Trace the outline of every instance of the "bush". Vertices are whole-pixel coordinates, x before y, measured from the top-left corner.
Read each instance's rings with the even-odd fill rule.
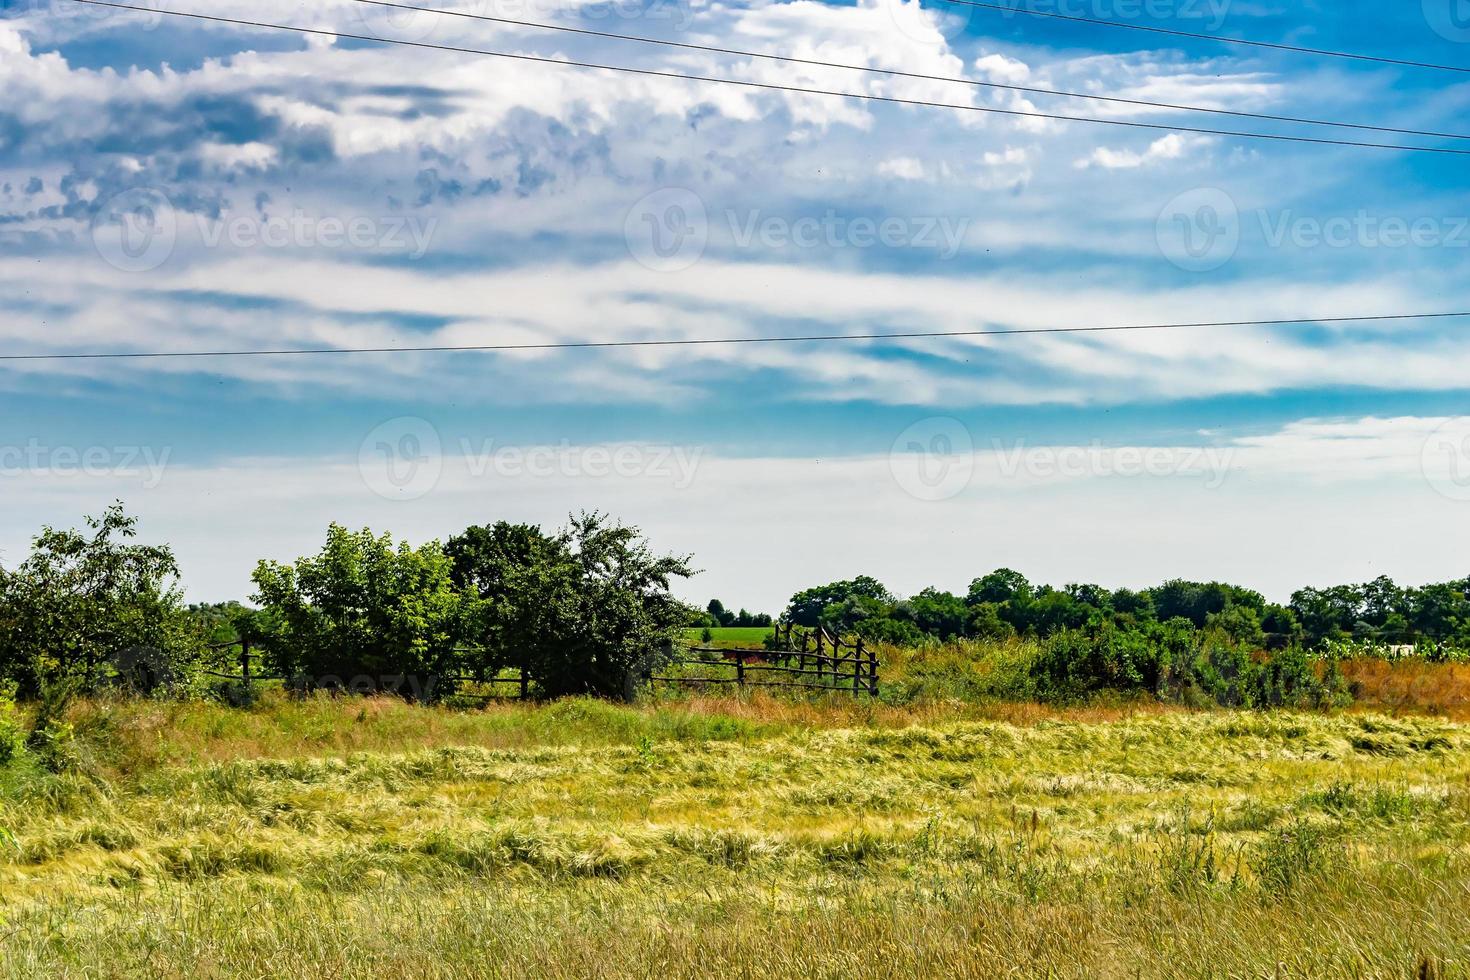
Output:
[[[326,545],[317,556],[298,559],[293,566],[261,561],[254,575],[261,611],[249,624],[263,650],[265,665],[307,687],[344,687],[353,690],[389,689],[424,699],[450,694],[447,678],[458,671],[456,646],[461,642],[465,620],[477,598],[471,591],[453,586],[450,562],[437,542],[417,548],[368,531],[351,532],[334,523],[329,529]]]
[[[25,751],[26,733],[16,713],[14,699],[17,685],[11,682],[0,686],[0,767],[6,766]]]
[[[1160,647],[1141,631],[1119,629],[1108,622],[1093,627],[1063,630],[1044,642],[1042,654],[1033,664],[1033,674],[1043,697],[1072,698],[1103,690],[1154,690],[1158,685],[1161,663]]]

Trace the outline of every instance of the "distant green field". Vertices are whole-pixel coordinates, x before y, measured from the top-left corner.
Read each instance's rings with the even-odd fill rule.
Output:
[[[764,639],[771,633],[772,627],[710,627],[712,639],[708,645],[724,647],[762,646]],[[702,629],[697,627],[686,631],[686,642],[701,643]]]

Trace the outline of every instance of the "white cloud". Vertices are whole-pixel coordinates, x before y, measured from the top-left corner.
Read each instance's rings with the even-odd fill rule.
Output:
[[[1143,153],[1127,150],[1116,150],[1106,147],[1097,147],[1090,156],[1075,162],[1074,166],[1079,169],[1094,167],[1113,170],[1138,168],[1165,161],[1178,160],[1192,146],[1204,145],[1205,140],[1198,138],[1192,141],[1179,134],[1169,134],[1153,141]]]
[[[878,172],[883,175],[903,180],[919,181],[925,179],[925,169],[922,161],[911,157],[894,157],[879,163]]]
[[[1026,82],[1031,74],[1030,68],[1025,62],[996,53],[991,53],[976,59],[973,67],[989,80],[1011,84],[1020,84]]]

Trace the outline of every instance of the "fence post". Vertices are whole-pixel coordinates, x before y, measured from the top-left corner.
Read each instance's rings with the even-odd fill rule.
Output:
[[[876,656],[870,649],[867,654],[869,669],[869,695],[875,697],[879,695],[878,669],[878,665]]]
[[[736,667],[736,671],[737,687],[743,689],[745,685],[745,664],[743,655],[738,654],[735,661]]]
[[[861,637],[859,637],[854,648],[853,657],[853,693],[856,698],[862,691],[861,681],[863,672],[862,668],[863,660],[863,643]]]
[[[250,642],[248,638],[244,638],[241,642],[241,654],[242,676],[243,684],[248,688],[251,682],[250,655]]]
[[[519,688],[519,693],[520,699],[525,700],[528,696],[529,677],[524,666],[520,667]]]
[[[816,637],[816,651],[818,676],[820,685],[822,679],[824,642],[825,632],[819,625]]]

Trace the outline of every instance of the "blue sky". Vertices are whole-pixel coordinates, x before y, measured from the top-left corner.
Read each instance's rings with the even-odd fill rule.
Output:
[[[1187,135],[751,90],[194,22],[55,0],[0,0],[0,348],[9,353],[523,343],[991,329],[1469,310],[1470,208],[1464,157]],[[254,562],[313,550],[330,519],[424,540],[497,518],[556,524],[572,510],[606,508],[707,569],[684,594],[775,611],[796,587],[870,573],[905,593],[932,583],[955,589],[1000,564],[1043,580],[1142,585],[1175,575],[1231,578],[1282,599],[1293,587],[1391,574],[1409,582],[1465,575],[1470,477],[1466,320],[1116,334],[547,352],[123,361],[0,361],[0,561],[14,561],[41,523],[74,524],[118,496],[179,553],[192,598],[243,597]],[[1334,59],[914,1],[588,4],[572,0],[463,0],[444,9],[948,76],[1155,101],[1470,134],[1470,75]],[[766,62],[379,8],[351,0],[170,1],[167,7],[360,34],[997,108],[1284,133],[1301,127]],[[1470,12],[1460,0],[1386,5],[1160,0],[1033,0],[1030,9],[1449,65],[1470,65]],[[1470,142],[1310,128],[1312,135],[1470,148]]]

